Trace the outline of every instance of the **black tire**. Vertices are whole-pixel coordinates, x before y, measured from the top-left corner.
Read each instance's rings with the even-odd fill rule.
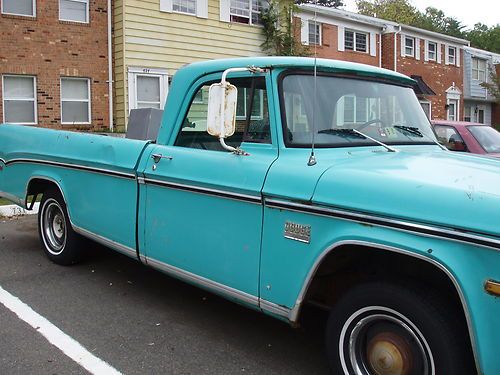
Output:
[[[352,287],[336,304],[331,311],[326,330],[326,348],[329,361],[334,375],[380,375],[393,374],[416,375],[467,375],[476,374],[471,355],[468,335],[455,309],[442,302],[443,299],[412,284],[403,285],[387,282],[372,282]]]
[[[40,240],[46,255],[53,262],[60,265],[70,265],[81,261],[83,238],[74,231],[71,225],[67,211],[67,207],[61,194],[58,190],[51,189],[44,192],[40,205],[38,217],[38,229]]]

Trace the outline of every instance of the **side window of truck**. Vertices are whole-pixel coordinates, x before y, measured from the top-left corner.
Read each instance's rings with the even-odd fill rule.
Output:
[[[226,139],[226,143],[234,147],[238,147],[242,142],[265,143],[271,143],[271,137],[269,117],[267,92],[264,77],[250,77],[244,78],[229,79],[230,83],[236,86],[238,90],[238,96],[236,116],[236,131],[234,135]],[[208,91],[211,84],[216,82],[211,82],[200,87],[192,99],[187,115],[184,119],[175,143],[176,146],[218,151],[224,151],[217,138],[209,135],[207,131]]]

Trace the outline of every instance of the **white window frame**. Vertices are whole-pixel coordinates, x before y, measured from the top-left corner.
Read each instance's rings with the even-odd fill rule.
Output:
[[[419,102],[422,107],[422,104],[429,105],[429,110],[428,119],[430,120],[432,117],[432,102],[428,100],[422,99],[420,99]],[[423,107],[422,108],[423,110]]]
[[[3,8],[4,2],[4,0],[0,0],[1,4],[1,13],[3,14],[20,16],[27,17],[35,18],[36,16],[36,0],[31,0],[32,2],[32,8],[33,10],[31,15],[14,13],[4,12]]]
[[[175,13],[190,15],[192,15],[196,16],[198,11],[198,1],[195,0],[195,4],[194,13],[188,12],[184,12],[179,10],[175,10],[174,8],[175,4],[174,5],[175,0],[172,0],[172,12]]]
[[[366,114],[364,119],[358,119],[358,97],[354,95],[344,95],[335,103],[336,107],[336,118],[337,124],[355,124],[361,122],[366,122],[371,117],[370,108],[370,100],[366,100],[365,104],[366,108],[365,113]],[[346,122],[345,119],[346,107],[346,103],[345,99],[349,98],[353,100],[353,122]]]
[[[454,111],[453,118],[450,117],[450,113],[449,108],[448,106],[447,113],[447,120],[450,121],[459,121],[459,111],[460,101],[459,99],[451,98],[453,99],[449,98],[447,100],[447,105],[449,106],[453,104],[454,108]]]
[[[255,116],[256,115],[251,115],[251,120],[260,120],[264,118],[264,99],[263,90],[258,91],[259,95],[260,109],[259,115]],[[246,120],[247,116],[247,88],[243,88],[244,92],[243,99],[244,97],[244,106],[243,106],[245,114],[241,116],[236,115],[236,119],[239,120]]]
[[[91,83],[89,78],[81,77],[68,77],[64,76],[60,78],[60,109],[61,125],[89,125],[92,123],[91,110]],[[81,103],[83,102],[87,102],[88,114],[88,122],[63,122],[63,102],[77,102]],[[63,99],[62,92],[62,85],[63,87],[62,80],[70,80],[87,81],[88,98],[86,100],[74,99]]]
[[[438,59],[437,54],[438,56],[438,43],[431,41],[426,41],[426,50],[427,60],[430,61],[437,61]],[[430,47],[432,44],[435,48],[433,52],[434,53],[434,57],[432,59],[431,54]]]
[[[463,121],[466,122],[472,122],[472,106],[470,105],[465,105],[464,108],[464,116]],[[467,119],[468,117],[468,121]]]
[[[24,99],[26,98],[18,99],[14,99],[6,98],[5,94],[5,90],[4,77],[14,77],[33,78],[34,92],[34,98],[33,102],[34,108],[34,122],[30,123],[20,123],[23,125],[38,125],[37,98],[37,77],[32,75],[16,75],[6,74],[2,76],[2,101],[3,123],[7,122],[6,121],[5,116],[6,113],[5,108],[5,102],[6,100],[29,101],[33,101],[30,99]]]
[[[258,23],[253,23],[252,19],[252,15],[255,13],[257,14],[261,14],[261,12],[254,11],[252,6],[254,1],[259,1],[257,0],[248,0],[249,4],[249,13],[248,17],[238,14],[232,13],[231,10],[232,6],[231,5],[231,0],[229,0],[229,13],[230,21],[231,23],[244,24],[258,26],[262,27],[262,24]],[[248,18],[249,22],[247,23],[239,22],[231,20],[231,16],[243,18]],[[265,3],[265,0],[262,0],[262,3]]]
[[[475,57],[472,57],[471,63],[472,71],[472,79],[474,80],[483,82],[486,81],[486,77],[487,61],[484,59],[479,58]],[[484,65],[484,70],[480,69],[480,65],[481,61]],[[474,68],[474,62],[477,61],[477,68]],[[480,76],[480,73],[482,73],[483,77],[481,80]],[[476,78],[474,72],[478,73],[476,74]]]
[[[369,40],[370,35],[369,33],[346,28],[345,30],[344,28],[344,49],[347,51],[363,53],[369,53],[370,49],[370,38]],[[362,34],[366,36],[366,49],[365,51],[359,50],[357,48],[357,43],[356,39],[358,34]],[[345,34],[348,32],[353,33],[353,49],[349,49],[346,47],[345,40]]]
[[[407,57],[415,57],[416,43],[416,38],[409,36],[404,36],[405,40],[404,41],[404,56]],[[411,40],[413,44],[411,47],[408,46],[407,41],[410,40]],[[407,52],[407,48],[411,48],[412,51],[411,54],[408,54]]]
[[[71,2],[80,3],[84,3],[87,5],[86,8],[86,21],[82,21],[67,19],[62,18],[61,15],[61,0],[59,0],[59,21],[72,22],[84,24],[89,24],[90,22],[90,0],[66,0]]]
[[[160,77],[160,109],[163,110],[168,93],[169,88],[168,79],[169,75],[166,69],[149,68],[141,67],[128,67],[128,114],[133,109],[137,109],[137,76]]]
[[[447,50],[446,52],[447,58],[447,59],[446,63],[449,65],[456,65],[457,63],[457,48],[453,46],[446,46]],[[450,54],[450,51],[453,51],[453,54]],[[453,62],[452,60],[453,57]]]
[[[312,45],[312,46],[316,45],[317,46],[321,46],[322,44],[322,24],[319,22],[313,20],[309,20],[308,23],[308,45]],[[310,29],[311,26],[315,26],[317,29],[318,41],[317,43],[313,43],[311,40],[311,36]]]

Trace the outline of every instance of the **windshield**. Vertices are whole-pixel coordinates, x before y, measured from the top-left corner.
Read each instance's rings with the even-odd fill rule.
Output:
[[[468,126],[468,128],[474,137],[487,153],[500,153],[500,133],[496,130],[488,126]]]
[[[375,81],[322,75],[317,77],[316,88],[316,95],[314,95],[314,76],[304,74],[286,75],[283,80],[281,92],[285,113],[284,133],[287,146],[294,147],[311,147],[313,127],[314,129],[315,146],[320,147],[339,147],[359,145],[373,145],[375,141],[368,139],[371,137],[386,144],[434,143],[436,140],[427,118],[411,88],[398,86]]]

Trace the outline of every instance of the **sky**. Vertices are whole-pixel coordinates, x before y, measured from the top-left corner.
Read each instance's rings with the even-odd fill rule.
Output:
[[[431,6],[442,10],[446,16],[451,16],[461,21],[465,25],[467,29],[472,29],[474,25],[479,22],[492,26],[500,23],[500,0],[455,0],[410,0],[417,9],[424,11],[426,7]],[[345,9],[349,11],[356,11],[355,0],[342,0],[346,6]]]

